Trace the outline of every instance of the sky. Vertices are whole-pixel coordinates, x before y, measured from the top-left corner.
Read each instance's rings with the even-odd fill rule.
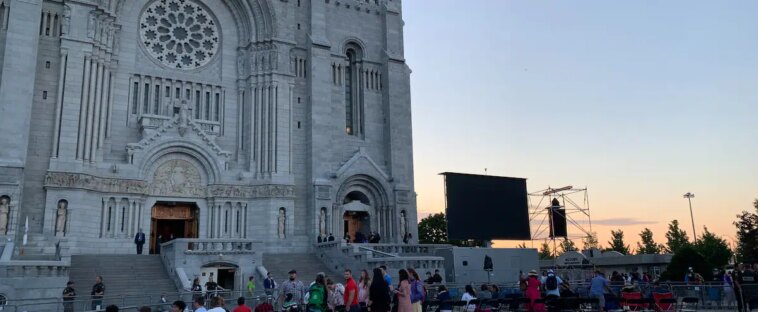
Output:
[[[405,55],[411,74],[415,179],[419,218],[444,210],[443,178],[437,174],[449,171],[497,175],[527,178],[529,192],[567,185],[587,188],[593,230],[606,247],[612,229],[623,229],[627,243],[634,245],[642,228],[650,227],[657,242],[664,242],[668,222],[676,218],[692,238],[692,228],[688,204],[682,194],[693,192],[692,207],[698,236],[705,227],[732,242],[736,233],[732,223],[741,210],[750,210],[753,200],[758,197],[758,26],[757,1],[608,1],[403,0]],[[496,246],[512,246],[520,242],[496,242]],[[579,230],[569,226],[570,236],[582,235]]]

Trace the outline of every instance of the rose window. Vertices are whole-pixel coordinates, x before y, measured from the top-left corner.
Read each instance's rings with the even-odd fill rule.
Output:
[[[146,50],[149,54],[163,64],[173,68],[184,69],[192,69],[200,67],[208,63],[217,52],[220,41],[220,36],[215,18],[203,7],[192,0],[158,0],[149,4],[140,17],[140,36]]]

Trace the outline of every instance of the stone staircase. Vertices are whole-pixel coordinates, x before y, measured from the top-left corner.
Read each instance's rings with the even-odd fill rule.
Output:
[[[306,287],[313,281],[319,272],[324,272],[330,277],[335,278],[341,282],[342,278],[342,272],[338,272],[328,267],[317,257],[313,254],[307,253],[267,254],[263,254],[263,264],[267,271],[272,273],[275,280],[280,283],[288,278],[288,272],[293,269],[298,272],[298,279],[301,280]]]
[[[56,244],[60,239],[52,236],[40,234],[28,234],[27,239],[27,244],[22,246],[22,239],[17,240],[13,256],[14,260],[45,261],[54,261],[59,260],[58,258]]]
[[[113,303],[119,306],[130,306],[156,303],[160,297],[161,293],[166,293],[170,302],[176,299],[177,288],[165,270],[160,257],[156,255],[76,255],[71,257],[71,263],[69,278],[76,283],[76,288],[80,298],[89,298],[90,291],[95,282],[95,277],[100,274],[106,287],[104,306]]]

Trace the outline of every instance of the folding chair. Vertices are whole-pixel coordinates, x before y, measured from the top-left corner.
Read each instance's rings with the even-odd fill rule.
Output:
[[[656,302],[656,310],[659,311],[677,311],[677,299],[676,299],[672,297],[670,298],[662,298]]]
[[[699,299],[695,297],[684,297],[682,300],[681,304],[678,311],[683,312],[693,312],[697,311],[699,302]]]
[[[525,297],[521,297],[517,299],[518,306],[517,311],[529,311],[529,307],[532,302],[530,298]]]
[[[675,311],[675,306],[673,309],[670,301],[667,303],[662,302],[662,300],[667,299],[672,299],[674,298],[673,293],[669,292],[663,293],[652,292],[652,296],[655,302],[656,310],[659,311]],[[677,300],[673,299],[674,307]]]

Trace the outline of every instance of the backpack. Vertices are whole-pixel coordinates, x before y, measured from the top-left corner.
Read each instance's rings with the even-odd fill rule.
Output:
[[[549,275],[546,279],[546,289],[549,290],[556,290],[558,287],[557,277],[554,275]]]
[[[411,302],[423,301],[425,296],[424,288],[421,282],[419,281],[414,281],[412,285],[411,292]]]
[[[310,305],[319,307],[324,305],[325,301],[325,295],[324,286],[318,284],[314,284],[309,290],[308,303]]]

